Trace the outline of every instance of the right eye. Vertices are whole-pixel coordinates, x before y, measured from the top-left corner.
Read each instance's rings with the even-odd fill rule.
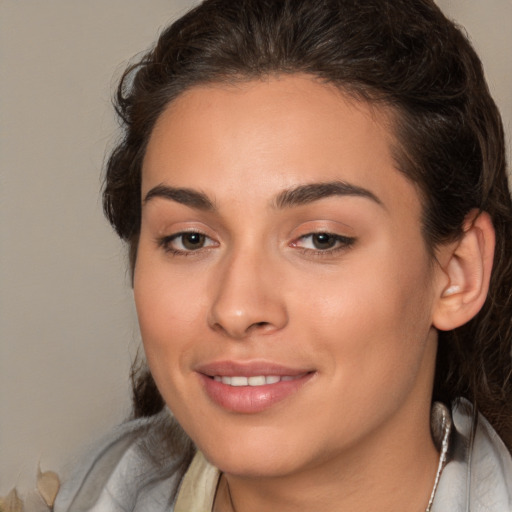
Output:
[[[216,246],[216,242],[204,234],[199,232],[181,232],[173,235],[164,237],[158,241],[158,244],[168,252],[175,254],[184,254],[196,251],[204,248]]]

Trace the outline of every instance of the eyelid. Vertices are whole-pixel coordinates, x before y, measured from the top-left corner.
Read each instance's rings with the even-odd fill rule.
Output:
[[[175,232],[169,235],[158,237],[155,240],[158,247],[162,248],[165,252],[174,255],[181,255],[185,256],[196,255],[212,248],[219,246],[219,243],[214,239],[203,231],[196,228],[191,228],[189,229],[183,229]],[[176,248],[171,245],[175,240],[188,234],[197,234],[203,236],[208,241],[213,242],[196,249]]]
[[[352,247],[357,240],[355,237],[334,233],[327,230],[317,230],[300,236],[294,239],[290,244],[290,246],[302,251],[305,255],[324,256],[328,256],[345,251]],[[327,235],[335,240],[335,246],[322,249],[313,247],[303,247],[300,242],[315,236],[316,235]]]

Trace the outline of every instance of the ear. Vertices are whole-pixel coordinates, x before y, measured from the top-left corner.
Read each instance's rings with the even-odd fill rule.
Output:
[[[489,213],[473,210],[466,216],[462,238],[453,244],[448,244],[440,248],[437,255],[441,273],[437,282],[437,298],[434,305],[433,318],[433,326],[440,330],[451,330],[465,324],[478,313],[485,301],[488,292],[494,254],[495,240],[495,233]]]

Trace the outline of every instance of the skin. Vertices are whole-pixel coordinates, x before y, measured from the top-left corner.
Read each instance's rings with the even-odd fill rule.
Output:
[[[223,475],[216,501],[217,511],[311,510],[420,511],[426,509],[439,459],[430,436],[429,417],[437,338],[433,322],[446,276],[430,261],[421,232],[421,205],[417,189],[396,168],[391,149],[394,143],[389,113],[356,100],[308,76],[294,75],[233,85],[212,85],[191,88],[174,101],[158,119],[149,142],[143,165],[141,231],[134,277],[135,300],[148,363],[162,396],[188,434]],[[309,370],[311,377],[299,390],[269,408],[251,415],[227,410],[210,399],[198,374],[197,367],[217,360],[262,361]],[[276,198],[285,191],[310,183],[347,183],[370,194],[324,195],[304,204],[276,205]],[[155,194],[147,198],[148,193],[161,185],[203,193],[215,209]],[[188,251],[179,235],[184,231],[204,234],[204,246]],[[330,249],[316,248],[311,233],[331,233],[341,238]]]

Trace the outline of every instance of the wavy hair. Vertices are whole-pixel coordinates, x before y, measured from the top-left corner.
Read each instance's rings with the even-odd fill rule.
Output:
[[[422,198],[424,238],[432,256],[437,245],[458,239],[466,217],[472,208],[490,213],[496,233],[496,249],[488,299],[479,314],[467,324],[452,331],[440,332],[433,398],[447,403],[466,396],[488,419],[512,450],[512,204],[507,180],[504,137],[500,115],[488,89],[479,58],[461,30],[446,18],[432,0],[206,0],[167,28],[148,52],[126,70],[119,84],[115,104],[123,129],[123,137],[108,159],[103,200],[105,214],[121,238],[129,243],[132,270],[135,263],[141,215],[140,185],[142,160],[154,124],[167,105],[186,89],[201,84],[251,80],[277,74],[306,73],[333,84],[345,92],[372,104],[386,106],[394,114],[395,154],[398,169],[419,188]],[[136,416],[151,415],[163,407],[163,402],[148,370],[133,375],[135,412]]]

